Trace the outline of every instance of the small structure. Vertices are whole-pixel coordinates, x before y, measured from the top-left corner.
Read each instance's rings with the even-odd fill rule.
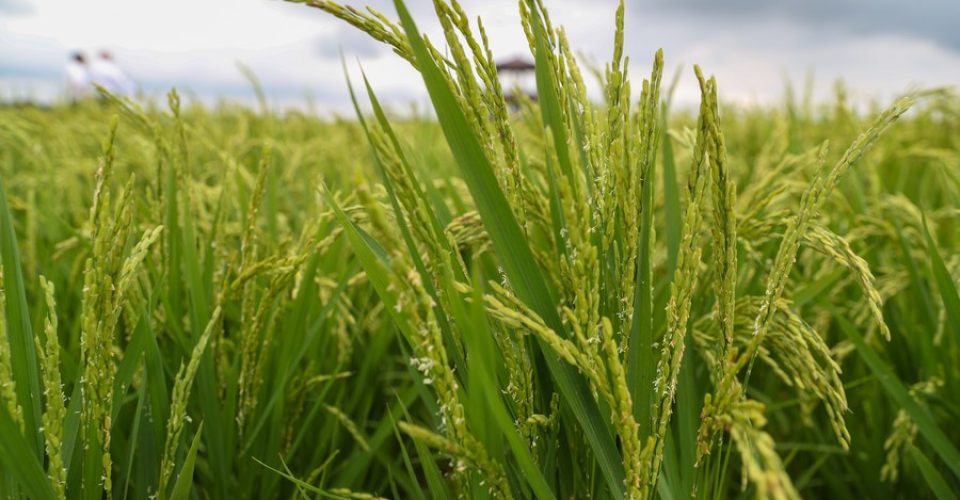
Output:
[[[520,57],[514,57],[514,58],[497,63],[496,68],[498,72],[509,72],[520,73],[529,72],[535,70],[535,66],[534,63]]]
[[[496,63],[496,67],[505,95],[505,99],[512,109],[519,108],[520,97],[524,96],[533,101],[537,100],[535,76],[535,63],[519,56]]]

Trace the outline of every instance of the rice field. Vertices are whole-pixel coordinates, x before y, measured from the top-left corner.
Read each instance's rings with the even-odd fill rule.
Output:
[[[508,107],[484,29],[453,0],[434,1],[444,38],[427,40],[399,0],[396,12],[363,11],[324,0],[304,0],[388,45],[421,73],[435,113],[417,117],[392,113],[377,100],[377,81],[349,82],[356,116],[333,119],[233,106],[188,105],[172,90],[166,103],[137,103],[113,97],[51,109],[0,106],[0,498],[231,498],[955,498],[960,486],[960,99],[948,89],[923,90],[858,110],[840,88],[827,104],[788,96],[780,106],[744,107],[725,103],[723,85],[698,67],[683,74],[700,82],[700,109],[675,109],[659,51],[646,74],[629,76],[623,45],[623,5],[614,22],[615,53],[596,74],[581,65],[540,0],[520,0],[518,9],[536,66],[537,98]],[[588,79],[598,77],[604,99],[588,99]]]

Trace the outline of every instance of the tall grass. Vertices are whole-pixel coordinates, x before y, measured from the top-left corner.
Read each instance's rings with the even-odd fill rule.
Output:
[[[960,100],[945,90],[916,94],[863,114],[853,111],[841,96],[821,109],[787,100],[783,109],[725,106],[719,83],[694,67],[702,102],[695,112],[671,111],[669,90],[661,90],[664,56],[657,51],[648,74],[633,88],[624,43],[624,5],[616,10],[612,60],[598,73],[603,102],[593,102],[573,50],[540,1],[520,0],[518,12],[535,62],[538,99],[509,112],[484,29],[454,1],[434,1],[443,40],[426,39],[401,1],[396,3],[397,21],[375,11],[306,0],[393,48],[420,72],[436,116],[394,117],[376,98],[377,81],[348,82],[357,118],[325,121],[294,113],[188,106],[172,91],[164,108],[116,99],[55,109],[0,109],[0,244],[3,284],[0,288],[0,492],[6,497],[63,498],[323,497],[327,498],[582,497],[950,497],[960,484],[957,423],[960,260],[957,251]]]

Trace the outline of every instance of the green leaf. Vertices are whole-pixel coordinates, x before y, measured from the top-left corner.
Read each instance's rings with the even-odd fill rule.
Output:
[[[193,474],[199,446],[201,439],[203,426],[203,422],[201,422],[194,437],[170,496],[170,500],[188,500],[193,484]]]
[[[854,345],[861,357],[873,372],[890,397],[907,413],[917,426],[920,433],[956,475],[960,479],[960,454],[948,438],[937,426],[931,414],[924,408],[917,403],[896,375],[881,359],[878,355],[863,339],[857,331],[855,326],[846,319],[838,315],[835,317],[842,330]]]
[[[55,499],[56,495],[38,459],[31,453],[23,453],[30,448],[28,440],[24,438],[17,424],[8,413],[6,405],[0,403],[0,464],[5,472],[15,479],[17,483],[30,498],[37,499]]]
[[[911,456],[921,472],[931,489],[939,500],[956,500],[957,496],[933,465],[922,452],[912,445],[908,445]]]
[[[347,268],[338,280],[338,285],[332,292],[317,317],[316,321],[306,331],[303,342],[300,348],[286,364],[283,373],[276,382],[277,387],[285,387],[289,381],[300,368],[300,363],[307,354],[308,350],[319,337],[325,322],[336,305],[347,285],[347,277],[352,275],[356,268],[355,264]],[[273,407],[278,404],[285,394],[281,389],[273,392],[269,400],[264,405],[260,415],[251,430],[243,448],[244,453],[253,444],[253,440],[258,437],[265,425]]]
[[[371,154],[384,182],[402,237],[427,292],[435,303],[433,309],[442,333],[449,354],[453,361],[455,371],[461,383],[465,383],[460,374],[466,372],[466,364],[452,334],[446,314],[440,306],[442,302],[433,284],[433,279],[428,273],[419,250],[411,234],[408,223],[396,195],[396,191],[373,144],[373,138],[360,110],[348,77],[347,78],[351,98],[359,120],[371,146]],[[365,74],[363,74],[364,84],[377,121],[390,140],[401,162],[408,172],[412,172],[400,145],[399,140],[393,130]],[[437,234],[443,234],[443,228],[432,211],[427,210],[430,222]],[[415,181],[411,183],[414,187],[417,197],[425,202],[427,201],[425,194],[420,187],[420,182]],[[454,249],[444,248],[448,252],[453,253]],[[444,244],[446,240],[440,240],[440,244]]]
[[[144,356],[145,372],[147,376],[148,391],[154,438],[157,443],[164,443],[166,434],[165,427],[169,412],[169,393],[164,372],[163,360],[156,336],[149,321],[142,321],[143,326],[148,334],[146,340]],[[141,318],[149,318],[153,311],[152,307],[145,306],[141,310]]]
[[[644,179],[641,188],[641,227],[637,249],[637,274],[635,282],[634,303],[634,312],[630,327],[630,344],[627,354],[627,378],[631,386],[634,400],[634,414],[640,426],[639,436],[644,439],[651,434],[651,412],[653,405],[653,385],[659,353],[655,348],[652,270],[653,238],[653,191],[655,180],[655,167],[650,165],[648,178]]]
[[[924,218],[924,231],[931,260],[932,273],[936,281],[943,303],[947,319],[946,323],[954,334],[956,342],[960,342],[960,294],[938,250],[937,245],[931,235]]]
[[[115,422],[134,376],[138,370],[149,331],[145,324],[150,320],[141,316],[128,342],[123,351],[123,356],[119,364],[114,378],[113,389],[114,394],[113,399],[111,417]]]
[[[451,280],[447,277],[446,287],[452,311],[468,349],[469,370],[477,387],[470,387],[470,393],[479,393],[481,402],[486,406],[486,410],[493,419],[493,423],[507,441],[524,476],[538,498],[545,499],[553,499],[554,495],[534,461],[527,444],[517,432],[515,421],[510,415],[501,397],[501,386],[496,377],[496,368],[503,365],[503,359],[499,357],[493,335],[490,331],[482,304],[481,282],[478,278],[474,279],[472,306],[470,311],[457,292]]]
[[[397,303],[396,298],[390,292],[390,284],[387,278],[389,271],[387,257],[371,238],[363,236],[364,232],[351,221],[324,187],[323,192],[353,249],[354,253],[364,269],[371,284],[384,304],[384,308],[392,319],[397,327],[411,342],[415,339],[416,332],[405,316],[396,311]]]
[[[7,335],[11,357],[12,371],[18,401],[21,408],[27,434],[26,447],[20,450],[28,450],[36,457],[40,458],[43,447],[43,439],[39,430],[41,426],[40,385],[35,345],[27,302],[16,235],[2,180],[0,178],[0,255],[3,271],[3,284],[6,294],[6,311],[0,311],[6,314]]]
[[[563,108],[558,91],[555,69],[549,56],[545,30],[538,18],[531,20],[536,40],[535,63],[535,71],[538,101],[543,122],[552,134],[554,146],[563,176],[571,181],[571,188],[576,189],[578,184],[572,180],[577,178],[574,174],[568,144],[567,127],[563,120],[562,110]],[[535,8],[530,9],[536,13]]]
[[[392,425],[393,434],[397,442],[400,446],[401,454],[406,472],[411,478],[416,479],[417,475],[414,469],[408,453],[407,448],[401,435],[400,434],[396,419],[391,412],[388,412],[389,419]],[[419,500],[425,500],[426,496],[424,493],[419,481],[413,481],[414,492]],[[429,467],[424,463],[425,476],[428,484],[431,489],[437,479],[430,474]]]
[[[64,463],[64,467],[68,472],[67,493],[80,490],[80,475],[77,471],[82,470],[82,465],[81,461],[74,462],[75,457],[79,458],[82,447],[77,446],[79,439],[80,428],[81,400],[80,393],[81,385],[76,383],[69,399],[69,404],[66,418],[63,424],[64,428],[62,446],[62,455]]]
[[[144,404],[146,400],[146,389],[147,383],[142,383],[137,392],[137,402],[132,420],[132,426],[129,432],[130,439],[127,447],[126,454],[118,469],[120,476],[119,484],[121,489],[117,493],[121,498],[125,500],[128,496],[133,468],[133,464],[137,455],[139,440],[141,434],[140,429],[141,422],[145,421],[143,410]],[[144,373],[142,380],[147,381],[147,377]]]
[[[675,268],[680,244],[682,221],[679,190],[677,182],[676,168],[671,139],[668,133],[664,133],[662,138],[663,142],[662,154],[663,170],[664,207],[665,221],[665,239],[667,243],[667,254],[668,268],[671,274]],[[661,128],[666,132],[666,110],[664,110],[664,123]]]
[[[395,5],[432,101],[445,137],[469,189],[504,270],[517,296],[535,310],[553,330],[566,337],[554,300],[507,200],[500,188],[491,166],[463,111],[429,52],[403,2],[395,0]],[[622,496],[624,473],[617,446],[584,379],[571,367],[565,364],[548,347],[538,340],[549,369],[566,404],[570,406],[595,454],[610,491],[618,497]]]

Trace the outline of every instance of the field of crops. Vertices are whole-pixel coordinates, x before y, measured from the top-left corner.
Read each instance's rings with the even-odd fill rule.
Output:
[[[648,75],[626,75],[622,8],[616,20],[614,55],[599,73],[604,101],[588,100],[585,79],[564,36],[537,1],[521,0],[520,13],[536,65],[537,99],[508,108],[483,31],[455,2],[435,2],[445,39],[426,41],[400,3],[396,20],[320,0],[307,0],[391,47],[420,71],[436,112],[426,117],[393,115],[376,100],[377,81],[351,82],[357,116],[332,120],[232,106],[183,105],[174,90],[166,103],[143,105],[115,98],[51,108],[0,107],[0,494],[2,498],[558,498],[955,498],[960,482],[960,98],[946,90],[915,92],[891,103],[855,111],[840,90],[829,104],[789,98],[780,107],[725,106],[722,84],[695,71],[703,95],[699,110],[672,109],[659,52]]]

